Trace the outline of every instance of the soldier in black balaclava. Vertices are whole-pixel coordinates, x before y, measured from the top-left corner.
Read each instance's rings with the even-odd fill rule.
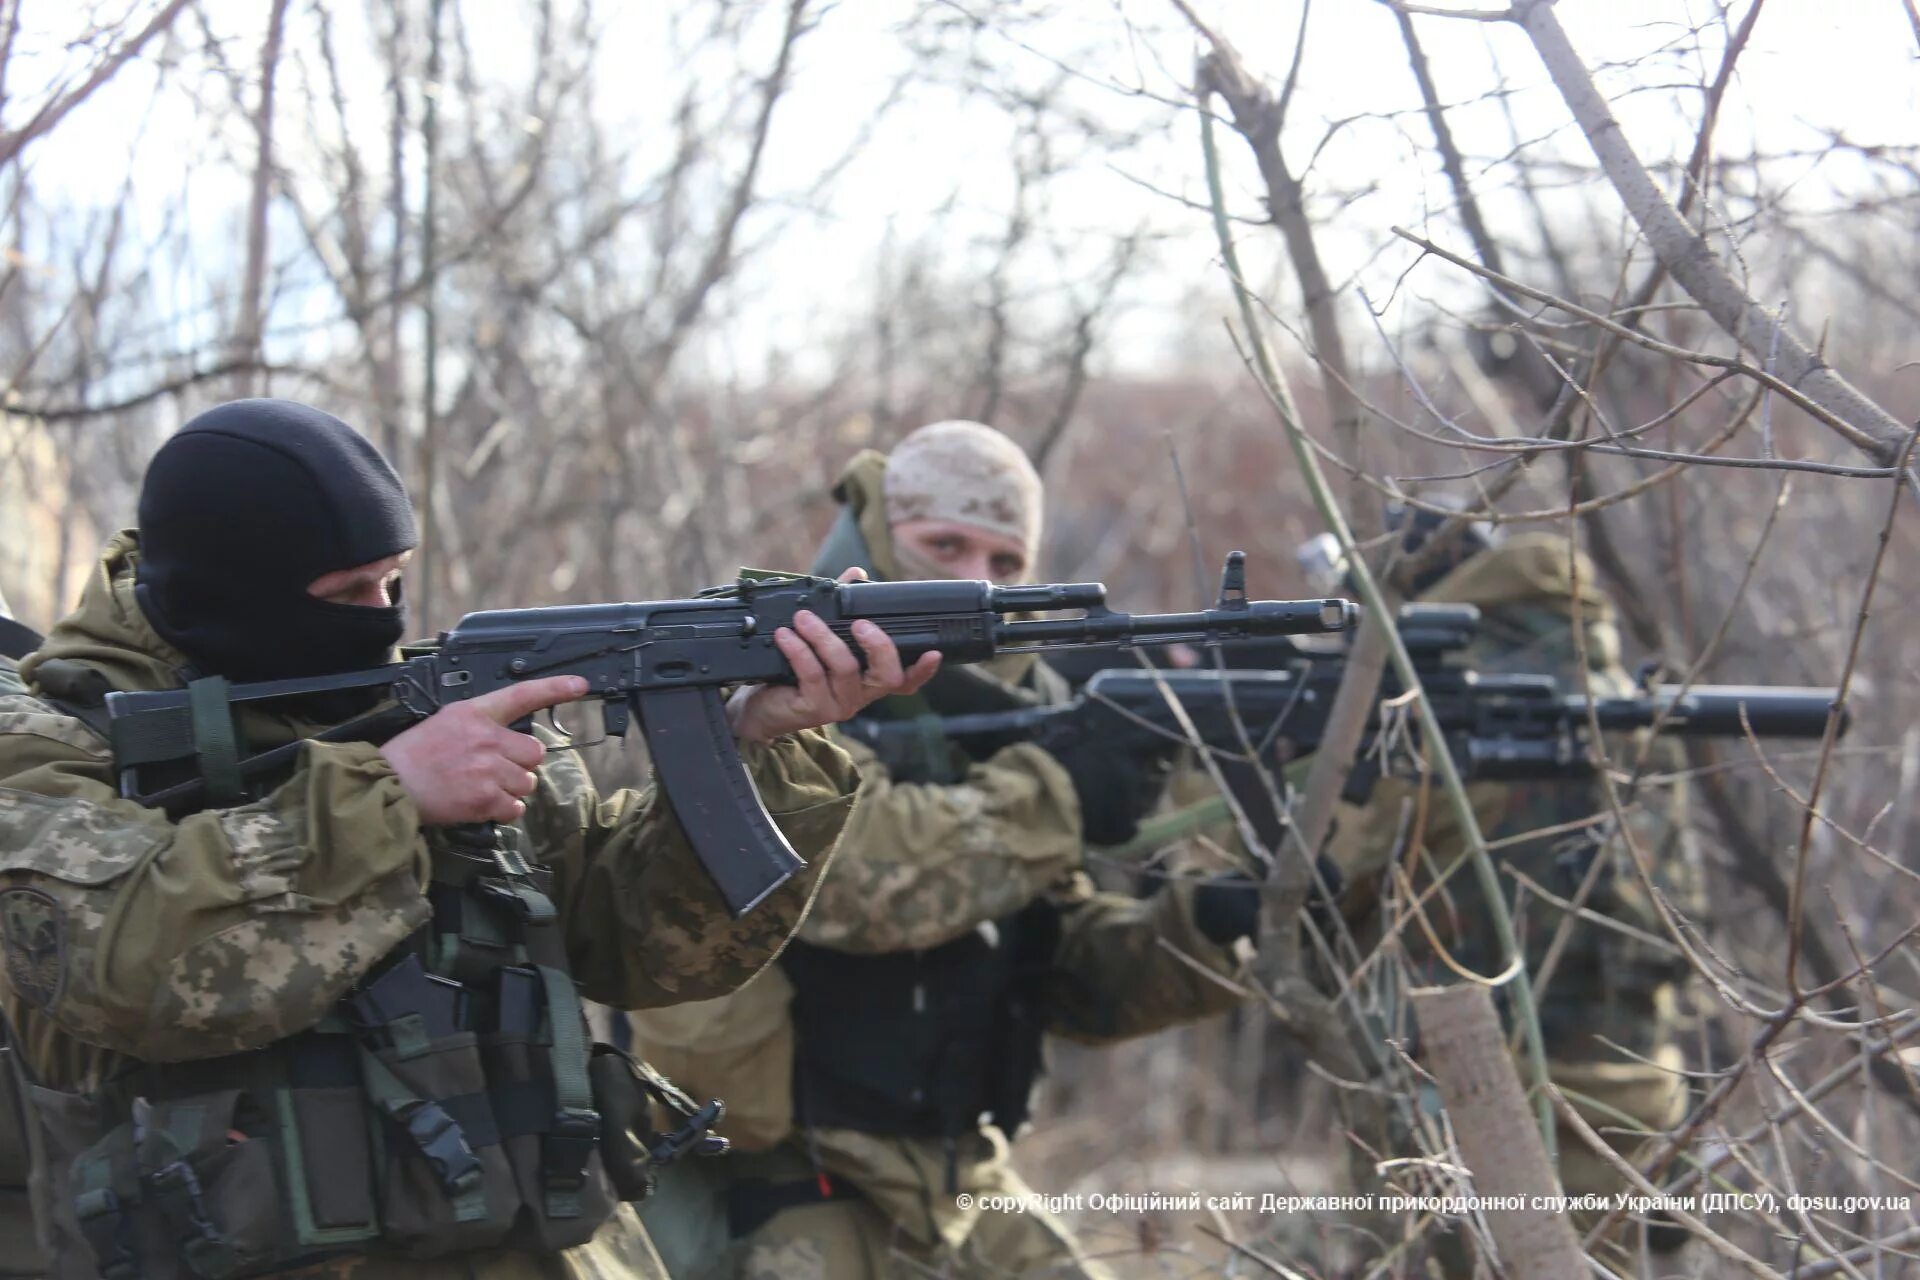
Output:
[[[227,403],[201,414],[163,445],[148,468],[138,503],[142,553],[136,596],[156,631],[194,661],[202,673],[257,680],[323,675],[379,664],[404,633],[405,615],[396,591],[371,594],[368,603],[344,603],[309,593],[325,575],[406,556],[419,542],[410,503],[399,477],[370,443],[340,420],[311,407],[272,398]],[[381,585],[397,588],[399,562]]]
[[[178,1280],[351,1273],[358,1280],[666,1280],[638,1219],[618,1201],[645,1193],[661,1143],[643,1134],[656,1086],[627,1058],[591,1052],[582,1001],[636,1009],[724,996],[772,961],[808,904],[853,804],[859,776],[848,753],[816,730],[883,697],[914,694],[939,664],[933,653],[905,669],[888,635],[864,618],[843,638],[808,610],[771,635],[795,681],[746,686],[727,702],[726,716],[755,799],[806,863],[787,883],[735,918],[694,850],[702,809],[675,811],[658,791],[599,791],[576,756],[512,726],[589,692],[581,675],[539,676],[443,705],[382,742],[315,733],[315,722],[343,718],[253,691],[236,712],[222,681],[314,677],[382,664],[405,626],[396,591],[416,531],[403,486],[372,446],[328,414],[279,400],[244,400],[207,411],[161,447],[141,489],[140,527],[112,535],[72,611],[19,667],[20,688],[0,692],[0,1016],[35,1086],[24,1094],[44,1158],[32,1177],[53,1275]],[[122,794],[122,763],[149,744],[113,730],[112,696],[184,689],[202,789],[177,809],[148,807]],[[219,782],[237,755],[272,758],[267,766]],[[0,1265],[24,1260],[0,1222]]]

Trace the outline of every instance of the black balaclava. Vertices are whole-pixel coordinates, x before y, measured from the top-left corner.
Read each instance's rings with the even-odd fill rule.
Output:
[[[141,552],[136,589],[139,603],[158,633],[188,656],[202,673],[249,681],[330,674],[380,664],[405,631],[404,608],[342,605],[308,596],[307,585],[325,573],[366,565],[415,547],[418,539],[409,498],[395,471],[370,443],[341,421],[316,409],[280,399],[247,399],[220,405],[194,418],[160,448],[146,471],[138,507]]]

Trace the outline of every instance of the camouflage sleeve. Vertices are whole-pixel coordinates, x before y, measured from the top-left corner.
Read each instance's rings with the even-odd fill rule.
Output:
[[[806,910],[851,809],[859,777],[848,754],[817,729],[783,738],[770,745],[740,747],[762,801],[807,867],[742,918],[734,920],[693,850],[673,808],[654,788],[597,796],[581,765],[569,756],[550,756],[527,816],[528,831],[554,876],[574,977],[587,997],[619,1008],[638,1009],[717,997],[737,989],[775,956]]]
[[[1193,921],[1193,882],[1176,881],[1148,899],[1093,891],[1083,874],[1075,876],[1053,895],[1062,910],[1062,930],[1048,992],[1049,1030],[1079,1042],[1103,1043],[1141,1036],[1227,1011],[1244,999],[1245,989],[1232,978],[1236,968],[1231,952],[1202,935]]]
[[[1040,748],[1023,744],[1008,747],[970,769],[966,779],[950,786],[896,782],[882,764],[858,742],[845,741],[861,770],[862,782],[833,874],[823,880],[815,905],[799,932],[808,942],[849,952],[872,954],[936,947],[981,924],[1016,912],[1080,864],[1081,848],[1078,800],[1064,770]]]
[[[257,1047],[315,1024],[358,976],[426,920],[426,856],[415,808],[376,749],[364,744],[308,744],[290,779],[258,802],[172,820],[116,796],[105,746],[81,724],[26,698],[0,699],[0,929],[9,994],[79,1040],[153,1062],[201,1058]]]

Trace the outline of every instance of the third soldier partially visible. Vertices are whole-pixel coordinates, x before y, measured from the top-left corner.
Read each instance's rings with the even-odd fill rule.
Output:
[[[1474,783],[1468,789],[1497,858],[1536,993],[1550,1076],[1591,1124],[1625,1152],[1641,1141],[1626,1131],[1659,1132],[1683,1115],[1687,1094],[1677,1030],[1678,987],[1687,972],[1634,871],[1610,802],[1598,780]],[[1558,534],[1523,534],[1494,543],[1471,531],[1412,582],[1410,597],[1429,603],[1472,604],[1482,611],[1477,636],[1463,656],[1478,672],[1553,676],[1572,692],[1582,691],[1582,652],[1587,685],[1596,697],[1631,693],[1610,599],[1597,587],[1595,566]],[[1332,848],[1364,953],[1391,923],[1380,918],[1381,882],[1396,851],[1417,892],[1461,860],[1466,848],[1448,806],[1436,799],[1427,806],[1423,856],[1397,851],[1413,783],[1389,779],[1378,785],[1365,809],[1343,813]],[[1697,868],[1672,786],[1648,780],[1624,796],[1627,829],[1654,867],[1667,900],[1691,916]],[[1507,967],[1475,879],[1463,871],[1425,901],[1425,923],[1456,965],[1491,978]],[[1625,1183],[1564,1124],[1558,1135],[1560,1181],[1567,1194],[1613,1196]],[[1415,984],[1458,981],[1416,923],[1398,932]],[[1410,552],[1437,528],[1442,518],[1424,511],[1401,523]],[[1685,1244],[1685,1232],[1661,1223],[1648,1232],[1649,1247],[1661,1254]],[[1473,1274],[1457,1238],[1442,1248],[1448,1276]],[[1670,741],[1657,743],[1648,774],[1669,774],[1674,763]],[[1612,742],[1614,759],[1633,762],[1635,743]],[[1584,910],[1569,922],[1566,907],[1578,901]],[[1559,939],[1551,972],[1542,967]]]
[[[1232,944],[1255,931],[1257,892],[1246,883],[1177,883],[1145,901],[1095,892],[1080,866],[1085,845],[1124,842],[1158,791],[1165,759],[1069,739],[963,748],[932,735],[907,759],[881,761],[849,741],[863,776],[855,811],[805,925],[776,966],[731,998],[641,1015],[636,1033],[651,1060],[694,1093],[726,1098],[737,1155],[698,1166],[688,1177],[726,1171],[727,1256],[751,1280],[850,1280],[891,1275],[1104,1277],[1050,1214],[983,1209],[980,1201],[1028,1192],[1007,1161],[1042,1063],[1043,1032],[1095,1043],[1137,1036],[1231,1007],[1235,993],[1209,976],[1233,971]],[[941,422],[912,433],[889,458],[870,450],[852,460],[834,493],[844,506],[814,569],[829,574],[857,564],[880,579],[971,578],[1010,584],[1027,578],[1041,538],[1042,483],[1022,451],[1003,434],[975,422]],[[919,695],[874,704],[888,718],[965,713],[1060,699],[1062,682],[1028,654],[970,671],[945,671]],[[648,1214],[668,1213],[671,1195]]]

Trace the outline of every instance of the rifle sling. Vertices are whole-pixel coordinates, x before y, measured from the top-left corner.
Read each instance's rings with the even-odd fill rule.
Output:
[[[229,681],[220,676],[208,676],[190,682],[187,687],[192,720],[193,740],[209,807],[224,808],[239,804],[245,799],[245,786],[240,766],[240,741],[232,710]]]

